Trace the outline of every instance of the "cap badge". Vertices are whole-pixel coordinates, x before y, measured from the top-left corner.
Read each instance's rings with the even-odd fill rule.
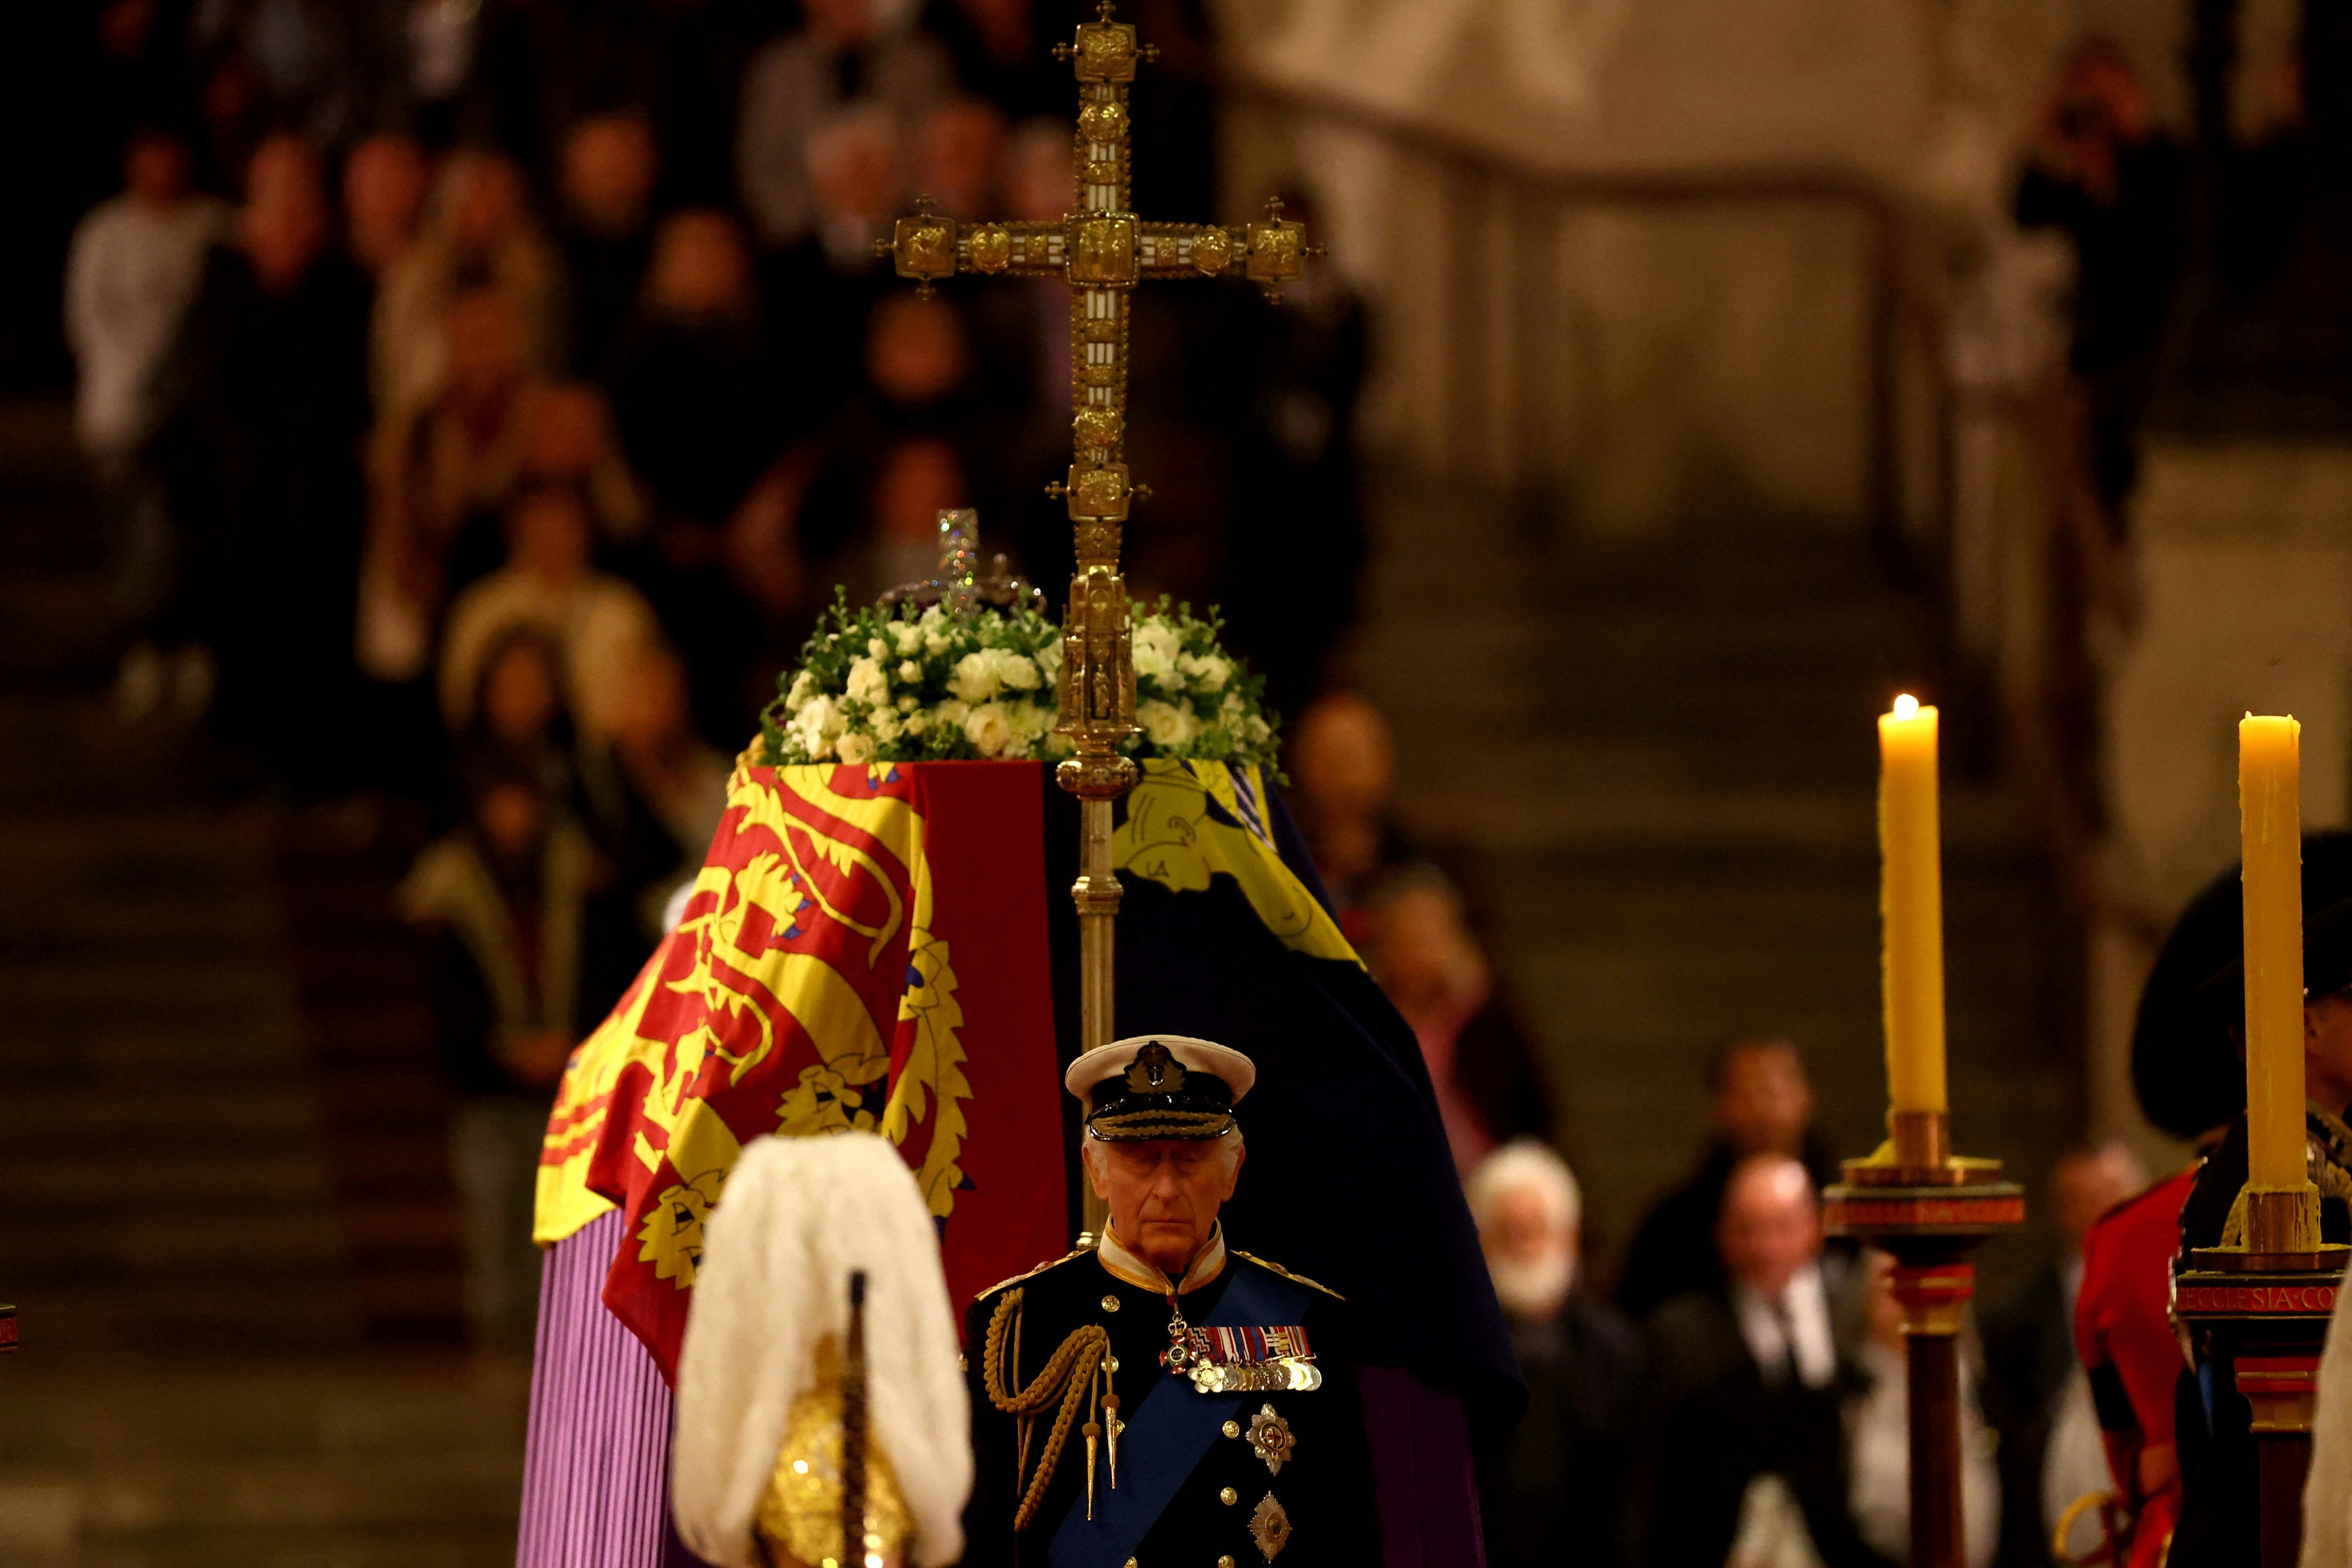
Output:
[[[1187,1075],[1181,1064],[1175,1060],[1166,1046],[1159,1041],[1151,1041],[1139,1049],[1125,1076],[1129,1091],[1139,1094],[1177,1093],[1183,1089]]]

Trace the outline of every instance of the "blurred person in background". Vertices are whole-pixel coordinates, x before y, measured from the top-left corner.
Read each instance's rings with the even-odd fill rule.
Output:
[[[1318,698],[1293,719],[1287,729],[1285,760],[1290,780],[1287,799],[1346,935],[1360,949],[1371,936],[1364,896],[1383,869],[1406,862],[1412,854],[1391,822],[1395,788],[1393,737],[1386,720],[1369,700],[1352,691],[1334,691]]]
[[[617,938],[602,866],[587,837],[530,771],[504,757],[484,755],[463,764],[465,814],[458,828],[425,847],[396,893],[396,907],[423,942],[436,1044],[455,1104],[450,1120],[450,1168],[460,1198],[467,1246],[466,1300],[478,1352],[500,1357],[529,1353],[541,1268],[530,1237],[539,1153],[556,1082],[583,1027],[604,1015],[627,983],[633,942]]]
[[[1414,865],[1391,873],[1376,886],[1369,901],[1371,939],[1362,954],[1374,978],[1412,1027],[1427,1067],[1458,1171],[1468,1173],[1498,1146],[1516,1140],[1548,1138],[1551,1131],[1550,1099],[1528,1041],[1511,1008],[1501,999],[1491,966],[1469,927],[1460,891],[1433,868]]]
[[[2083,1241],[2099,1217],[2147,1185],[2145,1169],[2122,1143],[2111,1143],[2063,1152],[2053,1169],[2049,1190],[2062,1249],[2018,1291],[1985,1312],[1981,1330],[1987,1369],[1985,1412],[2000,1436],[1999,1453],[2002,1501],[2000,1534],[2003,1568],[2050,1568],[2053,1534],[2064,1511],[2083,1495],[2113,1489],[2090,1382],[2076,1352],[2075,1310],[2084,1278]],[[2095,1544],[2096,1515],[2081,1521],[2073,1550],[2079,1552]]]
[[[729,759],[693,730],[685,667],[673,651],[656,642],[647,642],[622,671],[609,707],[611,731],[605,744],[583,748],[580,777],[593,830],[613,861],[642,937],[656,942],[673,921],[673,906],[685,895],[709,852],[727,802]]]
[[[546,484],[524,490],[508,506],[508,563],[467,586],[451,605],[440,656],[438,682],[445,721],[453,732],[467,726],[484,653],[506,627],[531,626],[551,639],[563,654],[566,687],[573,695],[575,715],[583,739],[601,744],[611,737],[623,679],[646,647],[659,641],[658,623],[643,595],[626,581],[592,568],[593,529],[585,503],[575,490]]]
[[[343,165],[342,188],[347,247],[353,262],[372,279],[379,280],[410,250],[419,233],[432,173],[423,150],[412,137],[383,132],[360,142],[347,156]]]
[[[1908,1557],[1910,1540],[1908,1387],[1901,1309],[1891,1289],[1892,1258],[1873,1249],[1863,1254],[1863,1331],[1853,1352],[1861,1385],[1847,1395],[1845,1414],[1851,1465],[1850,1508],[1864,1542],[1890,1562],[1902,1563]],[[1965,1336],[1959,1352],[1960,1510],[1965,1549],[1964,1568],[1990,1568],[2002,1545],[2003,1482],[1980,1402],[1982,1356],[1973,1336]]]
[[[999,179],[1006,126],[1003,112],[983,99],[961,93],[933,109],[922,121],[919,135],[919,170],[916,190],[932,196],[938,211],[968,222],[1000,216]]]
[[[499,628],[480,653],[464,722],[454,731],[444,754],[480,764],[487,759],[535,780],[544,800],[564,802],[574,799],[581,772],[562,646],[540,626],[518,621]],[[463,780],[444,776],[443,821],[453,824],[463,819],[465,801],[452,792]]]
[[[798,245],[821,228],[819,202],[811,182],[818,172],[810,155],[819,127],[850,106],[869,106],[880,114],[889,159],[870,208],[877,213],[895,211],[915,174],[917,132],[926,115],[950,94],[953,72],[939,42],[905,23],[906,11],[877,0],[804,0],[802,26],[765,43],[745,64],[740,91],[735,156],[739,195],[761,247],[778,251]]]
[[[652,200],[660,168],[651,120],[639,110],[621,110],[583,119],[571,128],[562,148],[561,179],[563,216],[560,237],[570,286],[568,362],[574,374],[593,379],[605,374],[637,301],[651,255]]]
[[[519,362],[542,374],[560,363],[563,324],[562,262],[531,214],[524,174],[513,159],[497,153],[467,148],[447,157],[436,182],[423,229],[415,242],[385,272],[377,294],[372,331],[372,379],[379,417],[396,426],[434,403],[454,373],[444,321],[460,295],[488,289],[502,296],[516,325]]]
[[[1059,18],[1039,18],[1035,0],[930,0],[923,13],[924,29],[938,38],[948,52],[957,81],[964,90],[992,103],[1010,119],[1067,113],[1072,100],[1068,68],[1053,58],[1051,47],[1063,38],[1049,35]]]
[[[653,495],[658,566],[647,585],[664,625],[688,662],[698,728],[729,745],[744,731],[766,694],[754,693],[749,671],[763,633],[759,613],[728,571],[727,536],[746,500],[796,432],[783,367],[764,328],[749,257],[734,220],[713,209],[685,209],[661,220],[636,316],[622,339],[613,372],[614,400],[624,451]]]
[[[898,169],[905,133],[898,118],[877,102],[856,102],[835,110],[812,129],[804,151],[814,215],[814,229],[790,247],[764,248],[759,265],[760,289],[779,345],[803,372],[795,380],[801,416],[813,426],[830,416],[855,395],[869,314],[879,300],[901,292],[888,263],[876,256],[875,246],[904,207]]]
[[[860,389],[814,439],[814,469],[794,528],[798,548],[821,581],[846,581],[855,602],[900,584],[928,578],[937,568],[936,510],[970,504],[971,477],[982,459],[971,393],[972,358],[962,310],[946,295],[922,298],[903,290],[883,295],[867,320]]]
[[[607,546],[630,546],[642,541],[650,524],[650,500],[621,452],[609,400],[594,382],[576,381],[543,387],[531,401],[522,473],[526,482],[572,487],[588,503],[599,542]]]
[[[2087,477],[2114,539],[2124,536],[2123,504],[2136,479],[2137,431],[2155,387],[2157,353],[2187,253],[2188,156],[2151,121],[2145,90],[2119,45],[2093,38],[2075,46],[2063,66],[2058,88],[2043,107],[2032,160],[2019,183],[2014,213],[2021,226],[2060,227],[2072,238],[2077,258],[2070,364],[2079,386]]]
[[[1071,416],[1071,325],[1066,287],[1051,279],[1000,279],[970,292],[969,306],[983,381],[979,395],[995,416],[993,510],[1033,582],[1066,584],[1074,567],[1074,543],[1066,505],[1045,494],[1048,482],[1066,478]],[[1071,147],[1076,127],[1066,114],[1022,120],[1002,142],[999,181],[1008,216],[1018,221],[1057,223],[1073,204]]]
[[[1368,547],[1354,431],[1356,410],[1367,373],[1370,338],[1365,303],[1337,266],[1325,262],[1276,302],[1238,296],[1252,392],[1247,416],[1235,432],[1235,495],[1217,599],[1229,619],[1235,646],[1267,679],[1266,700],[1279,711],[1292,711],[1316,688],[1335,647],[1358,616],[1357,587]],[[1304,190],[1290,186],[1280,193],[1286,216],[1302,222],[1318,244],[1327,241],[1319,212]],[[1318,592],[1303,598],[1278,585],[1312,580]]]
[[[1722,1195],[1732,1171],[1744,1161],[1767,1153],[1800,1159],[1820,1184],[1830,1166],[1811,1129],[1815,1100],[1795,1044],[1782,1038],[1747,1037],[1727,1043],[1711,1058],[1707,1070],[1709,1144],[1693,1175],[1655,1205],[1635,1236],[1618,1287],[1617,1302],[1635,1318],[1644,1318],[1665,1300],[1686,1291],[1714,1288],[1721,1282],[1716,1250],[1707,1240],[1716,1235]]]
[[[319,154],[301,138],[278,134],[259,145],[247,170],[236,245],[215,248],[174,356],[171,468],[186,500],[174,503],[198,533],[212,569],[199,574],[220,670],[215,725],[226,738],[257,750],[301,795],[332,791],[352,784],[352,604],[365,507],[359,446],[366,423],[366,281],[335,245]]]
[[[531,416],[541,385],[529,364],[523,327],[506,291],[483,284],[463,290],[451,300],[441,322],[446,373],[436,398],[406,417],[379,419],[372,440],[368,549],[361,584],[360,655],[362,667],[377,680],[396,684],[415,680],[427,670],[447,595],[496,565],[500,554],[499,519],[520,482],[530,444]]]
[[[64,327],[77,365],[75,429],[93,470],[119,605],[132,612],[152,608],[165,591],[175,549],[171,518],[148,447],[163,413],[159,375],[201,287],[210,249],[228,230],[230,214],[225,204],[192,193],[189,147],[180,133],[158,125],[135,127],[123,152],[124,191],[92,208],[75,228],[67,259]],[[134,665],[158,660],[153,644],[126,661],[121,698],[126,718],[137,718],[154,703],[162,679],[134,678]]]
[[[1782,1152],[1759,1152],[1742,1159],[1727,1174],[1715,1236],[1718,1282],[1675,1296],[1653,1313],[1648,1328],[1650,1395],[1634,1488],[1644,1539],[1641,1556],[1653,1568],[1737,1568],[1752,1556],[1778,1556],[1761,1550],[1758,1539],[1798,1531],[1825,1568],[1885,1568],[1885,1560],[1863,1539],[1849,1507],[1849,1469],[1843,1405],[1853,1374],[1838,1326],[1853,1319],[1853,1272],[1843,1258],[1825,1255],[1817,1191],[1805,1166]]]
[[[1488,1154],[1467,1177],[1466,1194],[1528,1394],[1528,1408],[1504,1447],[1483,1466],[1480,1486],[1486,1560],[1495,1568],[1548,1568],[1571,1561],[1593,1568],[1631,1568],[1625,1485],[1643,1400],[1642,1341],[1637,1328],[1612,1307],[1580,1289],[1581,1190],[1564,1160],[1536,1139],[1517,1139]]]

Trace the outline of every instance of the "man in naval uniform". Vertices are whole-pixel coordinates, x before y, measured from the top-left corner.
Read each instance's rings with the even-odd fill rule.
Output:
[[[1245,1153],[1234,1110],[1254,1083],[1255,1067],[1243,1053],[1202,1039],[1152,1035],[1087,1051],[1069,1068],[1065,1085],[1085,1104],[1083,1163],[1110,1217],[1101,1240],[981,1294],[966,1316],[966,1350],[972,1411],[975,1484],[965,1519],[968,1568],[1242,1568],[1280,1561],[1284,1568],[1372,1568],[1382,1552],[1345,1304],[1335,1292],[1228,1245],[1216,1216],[1235,1188]]]

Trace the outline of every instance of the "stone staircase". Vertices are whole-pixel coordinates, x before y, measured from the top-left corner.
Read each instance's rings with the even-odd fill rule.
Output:
[[[521,1371],[378,1344],[383,1296],[352,1260],[381,1249],[344,1200],[351,1144],[321,1089],[352,1082],[305,1010],[279,866],[289,837],[282,812],[199,745],[161,729],[118,726],[104,701],[113,633],[61,406],[0,404],[0,1298],[20,1306],[23,1350],[0,1359],[0,1563],[19,1568],[273,1568],[278,1564],[466,1568],[511,1561],[524,1391]],[[436,1141],[413,1130],[425,1109],[382,1091],[367,1095],[379,1119],[406,1119],[406,1181],[439,1181]],[[430,1280],[409,1292],[433,1317],[447,1290]]]
[[[1862,531],[1769,520],[1638,540],[1596,541],[1393,475],[1376,486],[1379,542],[1357,666],[1400,732],[1404,818],[1465,880],[1555,1088],[1561,1141],[1587,1185],[1590,1242],[1609,1272],[1650,1201],[1687,1168],[1703,1136],[1703,1067],[1712,1047],[1738,1033],[1783,1033],[1799,1042],[1815,1080],[1822,1134],[1838,1155],[1863,1154],[1883,1135],[1873,718],[1899,689],[1946,700],[1948,987],[1956,1134],[1965,1152],[1997,1156],[2032,1183],[2080,1126],[2079,1047],[2068,1002],[2074,951],[2024,817],[1994,779],[1970,778],[1954,758],[1984,752],[1981,721],[1939,668],[1926,601],[1894,587]],[[2032,1266],[2040,1243],[2031,1237],[1998,1243],[1979,1256],[1990,1289]]]

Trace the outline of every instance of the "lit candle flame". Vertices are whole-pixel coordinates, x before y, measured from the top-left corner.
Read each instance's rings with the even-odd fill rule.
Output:
[[[1908,721],[1916,719],[1921,705],[1916,698],[1906,693],[1899,695],[1894,700],[1892,710],[1893,717],[1899,721]]]

